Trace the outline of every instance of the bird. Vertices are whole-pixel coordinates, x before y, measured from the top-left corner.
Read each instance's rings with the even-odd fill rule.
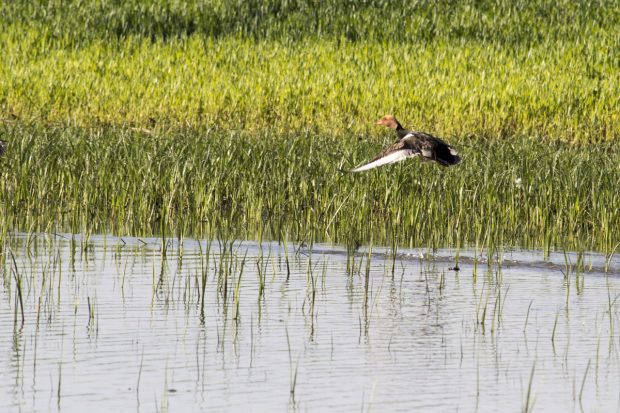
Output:
[[[7,142],[2,140],[0,140],[0,156],[3,156],[6,151],[7,147]]]
[[[387,114],[378,121],[376,125],[381,125],[394,129],[399,139],[397,142],[385,148],[371,161],[349,171],[352,172],[360,172],[372,169],[380,166],[402,161],[406,159],[421,156],[423,160],[435,161],[443,166],[449,166],[458,164],[461,161],[456,150],[442,140],[430,134],[423,132],[408,130],[402,127],[398,121],[394,116]]]

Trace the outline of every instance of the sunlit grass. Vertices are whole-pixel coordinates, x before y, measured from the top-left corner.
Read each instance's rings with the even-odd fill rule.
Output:
[[[578,3],[470,1],[457,4],[375,1],[355,6],[335,0],[316,5],[306,1],[274,2],[123,2],[31,2],[21,5],[3,4],[1,41],[3,58],[0,62],[0,115],[4,121],[18,120],[46,125],[57,123],[87,126],[98,124],[149,127],[154,124],[181,129],[197,127],[257,131],[267,128],[281,132],[313,130],[338,136],[367,132],[375,119],[391,111],[408,125],[446,135],[509,136],[517,134],[579,142],[605,141],[617,138],[620,125],[619,70],[620,12],[615,2]]]
[[[146,127],[157,124],[180,129],[200,126],[253,131],[269,128],[281,133],[309,129],[338,136],[368,132],[377,118],[388,112],[396,114],[407,125],[449,135],[510,136],[516,133],[570,141],[605,141],[615,138],[620,127],[617,59],[613,57],[613,45],[560,43],[552,49],[545,45],[515,51],[493,47],[483,43],[442,41],[401,45],[386,43],[346,43],[307,40],[288,46],[276,41],[256,41],[233,38],[214,40],[194,37],[165,43],[136,38],[116,42],[96,41],[77,49],[53,48],[29,43],[21,38],[10,40],[0,67],[0,105],[4,118],[44,124],[62,123],[86,126],[94,123]]]

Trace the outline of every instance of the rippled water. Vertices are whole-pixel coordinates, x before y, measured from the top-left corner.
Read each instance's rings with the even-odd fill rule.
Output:
[[[70,242],[70,236],[40,235],[35,238],[17,237],[5,257],[0,313],[0,411],[160,411],[400,411],[427,410],[450,411],[620,411],[619,260],[593,254],[583,256],[514,251],[495,256],[491,268],[477,252],[460,251],[459,273],[449,269],[455,265],[455,251],[401,251],[395,258],[385,251],[361,251],[351,260],[343,250],[329,246],[289,247],[287,254],[277,243],[238,242],[224,245],[202,241],[166,242],[156,239],[98,237]],[[22,283],[23,325],[16,285]],[[202,306],[203,275],[206,281]]]

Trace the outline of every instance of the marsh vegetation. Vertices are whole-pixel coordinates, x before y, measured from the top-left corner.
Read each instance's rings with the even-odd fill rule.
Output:
[[[610,410],[618,407],[618,287],[620,236],[620,88],[620,5],[614,1],[490,1],[436,2],[311,0],[227,1],[33,1],[0,3],[0,141],[8,142],[0,161],[0,331],[4,348],[0,409],[71,410],[96,401],[109,410],[135,404],[137,410],[246,408],[248,387],[264,395],[251,401],[264,410],[372,409],[389,405],[407,411],[429,407],[494,411],[508,404],[524,411],[549,408]],[[368,160],[395,137],[374,124],[385,113],[393,113],[406,125],[444,138],[457,148],[463,162],[449,169],[413,161],[354,175],[343,172]],[[409,397],[412,382],[421,393]],[[445,398],[445,387],[458,390]]]
[[[620,180],[619,147],[612,143],[585,147],[558,142],[542,143],[537,139],[483,140],[462,137],[458,146],[466,162],[448,169],[417,162],[405,163],[361,175],[343,174],[340,167],[351,167],[370,158],[382,144],[370,139],[359,140],[355,135],[332,138],[311,133],[275,136],[267,131],[254,137],[243,131],[209,131],[153,134],[120,129],[40,128],[13,126],[4,128],[4,135],[12,147],[2,160],[3,179],[0,183],[0,203],[5,231],[16,228],[37,231],[62,231],[88,234],[105,233],[235,239],[289,239],[298,243],[330,242],[352,246],[371,243],[399,247],[447,247],[472,246],[485,249],[506,246],[520,246],[543,249],[596,250],[611,253],[620,241],[620,234],[612,229],[620,227],[620,193],[615,189]]]
[[[337,1],[253,2],[36,2],[2,4],[3,59],[0,63],[0,139],[10,142],[11,149],[0,162],[3,230],[64,230],[87,233],[152,234],[214,236],[223,231],[241,239],[284,238],[305,242],[368,243],[411,246],[509,245],[542,248],[590,249],[610,253],[618,243],[618,202],[619,148],[618,35],[620,14],[616,2],[464,2],[460,5],[379,1],[357,4]],[[339,168],[355,166],[393,138],[373,123],[386,112],[397,113],[407,125],[448,138],[466,161],[450,172],[421,165],[400,165],[354,178],[340,174]]]

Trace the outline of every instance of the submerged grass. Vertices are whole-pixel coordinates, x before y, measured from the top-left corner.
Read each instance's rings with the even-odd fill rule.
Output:
[[[0,162],[0,213],[3,230],[57,231],[146,235],[204,236],[225,239],[283,239],[309,244],[324,241],[346,244],[354,249],[372,239],[374,245],[424,246],[431,247],[476,245],[477,249],[508,245],[553,249],[600,250],[611,255],[617,247],[620,236],[614,229],[620,227],[620,193],[616,190],[620,177],[620,145],[614,144],[583,146],[557,142],[542,144],[537,139],[485,140],[462,137],[459,145],[464,161],[456,167],[448,168],[412,161],[361,174],[342,173],[338,166],[351,167],[373,156],[392,136],[381,139],[353,135],[336,139],[311,132],[283,137],[265,131],[256,136],[241,132],[205,130],[201,132],[149,134],[122,129],[44,128],[18,126],[0,128],[0,138],[10,141],[12,149]]]

